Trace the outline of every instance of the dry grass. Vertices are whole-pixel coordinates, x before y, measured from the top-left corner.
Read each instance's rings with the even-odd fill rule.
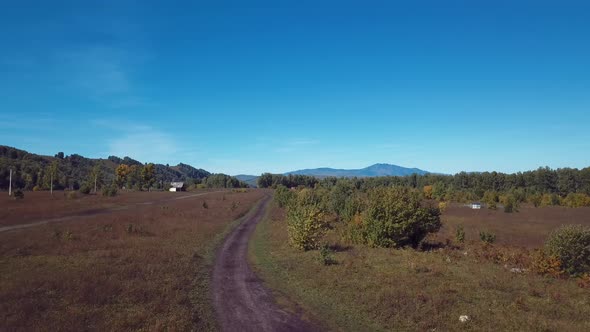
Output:
[[[287,237],[283,211],[275,207],[267,219],[258,226],[251,248],[251,256],[260,275],[269,285],[315,316],[316,320],[323,321],[331,330],[361,331],[398,330],[407,331],[456,331],[460,330],[495,331],[582,331],[590,329],[590,293],[577,285],[576,280],[560,280],[539,276],[530,272],[512,273],[509,269],[523,262],[522,249],[501,246],[485,247],[474,243],[463,248],[446,248],[429,251],[379,249],[348,245],[339,241],[337,227],[328,236],[328,241],[336,250],[336,265],[325,266],[319,262],[319,251],[300,252],[287,246]],[[459,321],[459,315],[468,315],[471,321],[464,323]],[[493,261],[495,257],[509,257],[497,263]],[[496,230],[499,240],[504,235],[500,228]],[[529,243],[525,238],[521,244]]]
[[[513,246],[520,246],[530,248],[536,248],[542,246],[549,233],[563,224],[579,224],[590,226],[590,208],[544,207],[536,208],[530,205],[526,205],[520,208],[520,212],[512,213],[505,213],[501,209],[495,210],[484,209],[478,210],[473,210],[460,204],[453,204],[442,214],[443,226],[437,237],[441,242],[448,238],[453,238],[456,228],[460,224],[464,226],[467,241],[479,241],[479,231],[489,231],[497,235],[496,243]]]
[[[245,214],[263,195],[262,191],[253,190],[246,193],[215,193],[183,200],[169,201],[147,205],[133,205],[127,209],[112,214],[91,216],[31,228],[0,233],[0,324],[3,330],[100,330],[206,330],[215,328],[214,316],[209,301],[208,283],[214,244],[220,240],[220,235],[232,225],[231,221]],[[158,200],[174,193],[137,193],[130,196],[121,196],[107,201],[113,204]],[[25,197],[24,204],[53,204],[34,201],[32,195]],[[61,213],[72,213],[73,206],[71,210],[63,209]],[[49,207],[30,207],[41,211]],[[205,200],[209,208],[202,208]]]

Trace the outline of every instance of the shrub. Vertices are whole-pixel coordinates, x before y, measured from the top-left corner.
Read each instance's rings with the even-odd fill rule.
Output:
[[[545,244],[545,248],[548,254],[557,257],[560,261],[564,270],[571,275],[579,275],[586,272],[590,272],[590,228],[579,225],[565,225],[551,233]]]
[[[295,193],[286,187],[282,185],[278,185],[276,189],[275,194],[275,199],[279,206],[280,207],[286,207],[294,197]]]
[[[106,186],[102,188],[102,195],[108,197],[113,197],[117,195],[117,187],[114,185],[110,185],[112,186]]]
[[[556,206],[560,205],[560,200],[558,195],[554,194],[543,194],[541,198],[540,205],[541,206]]]
[[[487,244],[491,244],[495,242],[496,238],[496,235],[490,232],[485,231],[481,231],[479,234],[481,241],[482,241]]]
[[[203,201],[202,206],[204,209],[208,209],[208,205],[206,201]]]
[[[446,210],[448,206],[447,202],[441,201],[443,202],[439,202],[438,207],[441,213],[445,211],[446,211]]]
[[[503,196],[502,195],[501,201],[503,205],[504,203],[504,212],[507,213],[518,212],[518,209],[519,205],[518,200],[514,195],[510,194],[507,195]]]
[[[321,247],[319,252],[320,256],[320,262],[324,265],[332,265],[336,264],[336,261],[334,257],[334,250],[333,250],[326,244]]]
[[[22,190],[18,189],[14,191],[13,194],[14,199],[18,200],[20,199],[24,199],[24,192]]]
[[[375,188],[368,192],[367,208],[363,213],[362,222],[360,226],[360,231],[363,242],[371,246],[384,247],[401,247],[409,245],[416,248],[428,233],[437,232],[442,225],[440,218],[440,212],[438,208],[421,206],[421,194],[404,187],[390,187],[388,188]]]
[[[70,199],[76,199],[77,197],[77,192],[75,191],[71,191],[67,193],[67,198]]]
[[[590,196],[580,193],[569,193],[562,201],[563,205],[569,207],[575,208],[580,207],[590,206]]]
[[[36,185],[35,185],[32,190],[35,192],[43,190],[42,189],[40,186]]]
[[[456,231],[455,237],[457,242],[460,243],[464,243],[465,241],[465,233],[463,225],[458,225]]]
[[[311,189],[304,189],[298,193],[296,197],[288,207],[287,214],[287,222],[289,242],[292,246],[298,249],[305,250],[315,249],[319,246],[319,242],[323,234],[327,227],[327,223],[325,219],[325,212],[321,207],[320,200]]]
[[[81,193],[86,195],[90,194],[91,190],[90,186],[86,185],[82,185],[79,190],[80,192]]]
[[[544,275],[548,275],[555,278],[558,278],[562,276],[564,272],[562,269],[562,265],[560,260],[555,256],[548,255],[544,250],[537,250],[536,254],[533,257],[531,267],[533,271],[539,274]]]

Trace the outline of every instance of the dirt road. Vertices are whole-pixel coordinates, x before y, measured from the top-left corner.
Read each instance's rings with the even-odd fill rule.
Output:
[[[227,237],[222,247],[217,254],[213,277],[214,305],[223,331],[317,331],[318,329],[309,323],[302,320],[298,317],[279,308],[276,304],[269,290],[264,287],[261,280],[257,278],[249,266],[247,259],[248,243],[257,223],[262,219],[271,197],[267,197],[256,207],[254,212]]]

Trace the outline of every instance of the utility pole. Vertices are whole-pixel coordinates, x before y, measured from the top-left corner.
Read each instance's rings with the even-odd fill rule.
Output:
[[[12,194],[11,186],[12,180],[12,168],[10,168],[9,187],[9,196],[13,195]]]

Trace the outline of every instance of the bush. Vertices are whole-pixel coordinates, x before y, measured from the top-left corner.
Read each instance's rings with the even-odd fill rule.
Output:
[[[35,192],[43,190],[42,189],[40,186],[36,185],[35,185],[32,190]]]
[[[275,199],[279,206],[280,207],[286,207],[294,197],[295,193],[286,187],[282,185],[278,185],[276,189],[275,194]]]
[[[586,272],[590,272],[590,228],[579,225],[565,225],[551,233],[545,244],[545,248],[548,254],[557,257],[560,261],[564,270],[571,275],[580,275]]]
[[[86,185],[82,185],[79,190],[79,192],[86,195],[90,194],[91,190],[90,186]]]
[[[562,269],[562,265],[560,260],[555,256],[548,255],[544,250],[538,250],[533,257],[531,266],[533,271],[539,274],[544,275],[548,275],[555,278],[558,278],[562,276],[564,272]]]
[[[326,244],[327,245],[323,245],[320,249],[320,262],[324,265],[332,265],[336,264],[336,261],[334,257],[334,250],[333,250]]]
[[[569,207],[575,208],[580,207],[590,206],[590,196],[580,193],[569,193],[562,201],[563,205]]]
[[[496,238],[496,235],[492,233],[484,231],[481,231],[479,234],[481,241],[482,241],[487,244],[491,244],[495,242]]]
[[[362,223],[357,226],[362,241],[370,246],[385,247],[401,247],[409,245],[417,248],[428,233],[437,232],[442,225],[440,218],[440,209],[432,207],[423,207],[420,193],[404,187],[390,187],[388,188],[375,188],[368,192],[367,208],[362,215]]]
[[[70,199],[76,199],[77,197],[77,192],[75,191],[71,191],[67,193],[67,198]]]
[[[102,188],[102,195],[108,197],[113,197],[117,195],[117,187],[114,185],[110,185],[112,186],[106,186]]]
[[[309,189],[305,189],[299,192],[288,207],[287,214],[287,224],[289,241],[290,245],[298,249],[305,250],[315,249],[319,246],[319,242],[327,227],[327,223],[325,219],[325,212],[321,207],[321,201],[313,191]]]
[[[456,234],[455,237],[457,242],[460,243],[464,243],[465,241],[465,233],[463,225],[458,225],[456,230]]]
[[[24,199],[24,192],[22,190],[18,189],[14,191],[13,194],[14,199],[18,200],[20,199]]]
[[[204,209],[208,209],[208,205],[206,201],[203,201],[202,206]]]
[[[445,211],[446,211],[446,210],[448,206],[447,202],[441,201],[443,202],[439,202],[438,207],[441,213]]]

